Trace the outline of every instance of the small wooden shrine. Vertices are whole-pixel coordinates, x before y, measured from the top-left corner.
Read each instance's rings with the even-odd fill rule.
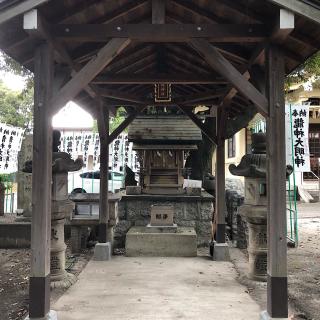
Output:
[[[197,148],[197,145],[202,139],[201,131],[188,117],[179,115],[175,116],[153,116],[141,116],[135,119],[129,127],[128,140],[133,143],[133,150],[137,151],[139,155],[141,165],[140,172],[140,184],[143,193],[152,194],[180,194],[184,193],[183,185],[184,179],[188,174],[188,168],[185,168],[185,161],[189,151]]]

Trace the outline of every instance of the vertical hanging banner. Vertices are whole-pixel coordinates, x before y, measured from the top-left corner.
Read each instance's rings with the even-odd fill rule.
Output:
[[[84,162],[86,170],[99,170],[100,164],[100,140],[98,134],[87,130],[79,131],[65,131],[61,132],[61,142],[60,151],[67,152],[74,159],[81,157]],[[135,152],[132,149],[132,143],[128,143],[128,137],[126,133],[122,133],[109,145],[109,164],[113,171],[118,172],[124,171],[125,165],[129,166],[132,170],[137,171],[139,168],[139,162]]]
[[[10,126],[0,122],[0,173],[12,173],[18,171],[18,152],[20,151],[22,139],[24,133],[24,129],[17,127]]]
[[[295,172],[310,172],[310,164],[309,141],[309,105],[301,105],[288,104],[286,107],[286,164],[294,166]]]

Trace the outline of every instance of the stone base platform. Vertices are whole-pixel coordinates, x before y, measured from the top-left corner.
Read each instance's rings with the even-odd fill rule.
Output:
[[[193,257],[197,256],[197,235],[194,229],[189,227],[177,227],[177,232],[167,232],[160,227],[151,228],[149,227],[131,227],[126,236],[126,256],[133,257],[141,256],[166,257]]]
[[[51,281],[50,285],[51,289],[59,288],[60,289],[67,289],[73,285],[77,280],[77,277],[73,274],[66,272],[65,271],[65,275],[61,278],[63,279],[55,280],[55,279],[51,277]]]
[[[52,310],[50,310],[50,311],[45,317],[39,318],[30,318],[28,315],[26,319],[25,317],[25,320],[58,320],[58,319],[56,311]]]
[[[267,311],[263,311],[260,315],[260,320],[270,320],[274,319],[279,320],[288,320],[288,318],[276,318],[270,317]]]
[[[208,246],[211,236],[212,228],[211,224],[213,216],[213,197],[208,193],[203,191],[200,196],[180,195],[152,195],[148,194],[134,195],[129,195],[123,194],[120,202],[119,203],[118,220],[114,228],[114,248],[125,248],[126,235],[130,228],[135,227],[145,227],[151,222],[151,210],[152,206],[168,206],[173,207],[174,214],[173,221],[176,224],[181,227],[193,228],[197,235],[197,243],[199,247]]]
[[[213,260],[218,261],[230,261],[229,250],[228,244],[226,243],[220,243],[214,242],[213,259]]]

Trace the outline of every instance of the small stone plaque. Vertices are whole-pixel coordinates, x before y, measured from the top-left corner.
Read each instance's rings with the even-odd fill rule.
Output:
[[[142,192],[141,186],[127,186],[126,189],[126,194],[129,195],[140,195]]]
[[[150,226],[173,226],[174,224],[173,222],[174,210],[173,206],[168,206],[162,205],[164,206],[158,205],[154,205],[152,206],[151,207],[151,215]]]

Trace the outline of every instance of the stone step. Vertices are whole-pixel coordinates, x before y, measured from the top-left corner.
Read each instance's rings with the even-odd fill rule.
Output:
[[[193,257],[197,256],[197,236],[195,231],[193,228],[183,227],[177,227],[177,232],[173,233],[172,232],[158,231],[151,232],[149,227],[133,227],[126,233],[126,242],[125,246],[126,250],[126,256],[131,257],[145,256],[162,257]]]

